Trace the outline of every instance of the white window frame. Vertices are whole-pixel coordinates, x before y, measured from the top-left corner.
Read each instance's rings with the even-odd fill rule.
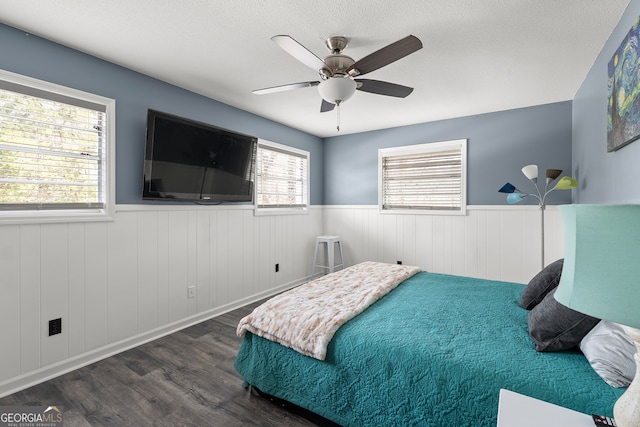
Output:
[[[466,215],[466,202],[467,198],[466,193],[467,159],[467,139],[461,139],[457,140],[453,140],[396,147],[378,149],[378,205],[380,213],[397,214],[419,214],[442,215]],[[389,157],[419,154],[424,154],[449,151],[459,149],[461,153],[461,204],[459,209],[425,209],[408,207],[406,208],[387,208],[383,207],[384,193],[383,159]]]
[[[115,117],[115,100],[86,92],[6,71],[0,69],[0,81],[5,82],[10,86],[22,88],[14,91],[28,94],[32,92],[41,97],[49,97],[55,100],[62,99],[70,99],[80,104],[97,105],[104,107],[106,115],[106,125],[103,130],[105,135],[105,150],[103,157],[104,178],[103,187],[105,202],[104,208],[96,209],[91,209],[19,210],[0,210],[0,224],[7,223],[34,223],[104,221],[113,220],[115,205],[115,136],[116,132]]]
[[[310,164],[311,166],[310,152],[285,145],[262,139],[258,139],[255,174],[254,197],[255,215],[268,215],[291,214],[308,214],[310,203]],[[306,196],[304,206],[262,207],[258,206],[258,198],[259,180],[262,179],[261,172],[258,165],[259,151],[265,147],[291,155],[305,158],[307,162],[306,175],[305,179],[306,183],[304,190]]]

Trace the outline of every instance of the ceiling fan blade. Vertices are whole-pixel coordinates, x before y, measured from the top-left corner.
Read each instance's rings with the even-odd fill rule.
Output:
[[[382,95],[404,98],[413,92],[413,88],[396,84],[383,81],[366,79],[354,79],[358,84],[357,90]]]
[[[272,93],[285,91],[309,87],[318,86],[320,82],[316,81],[310,82],[302,82],[284,85],[254,90],[253,93],[259,95]]]
[[[320,112],[326,112],[331,111],[335,108],[335,104],[329,102],[323,99],[322,100]]]
[[[422,48],[422,43],[417,37],[410,35],[387,46],[380,49],[357,61],[350,67],[348,71],[351,76],[356,76],[365,74],[376,70],[400,59]]]
[[[277,35],[271,38],[271,39],[289,54],[310,68],[317,72],[322,69],[328,68],[326,64],[319,58],[291,37],[287,35]]]

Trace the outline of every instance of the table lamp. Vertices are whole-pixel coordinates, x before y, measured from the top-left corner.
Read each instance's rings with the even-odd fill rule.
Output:
[[[640,427],[640,209],[640,205],[563,205],[558,207],[563,219],[565,234],[565,258],[560,282],[555,294],[556,300],[569,308],[597,318],[608,320],[625,326],[625,330],[636,344],[636,375],[628,388],[614,405],[614,417],[619,427]]]

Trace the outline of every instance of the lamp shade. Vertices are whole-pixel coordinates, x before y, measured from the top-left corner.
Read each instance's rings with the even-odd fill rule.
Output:
[[[556,185],[556,189],[557,188],[561,190],[566,190],[575,188],[578,186],[578,182],[573,178],[568,176],[565,176],[560,179]]]
[[[338,105],[352,97],[356,90],[357,84],[354,80],[348,77],[334,77],[323,81],[318,86],[318,90],[321,96],[326,101]]]
[[[507,195],[507,202],[510,204],[514,204],[519,202],[524,198],[522,194],[518,192],[514,192]]]
[[[592,316],[635,328],[640,328],[640,205],[564,205],[558,207],[563,219],[565,234],[565,258],[560,282],[555,294],[556,300],[567,307]]]
[[[546,172],[547,183],[548,183],[556,179],[562,172],[562,170],[558,169],[547,169]]]
[[[536,181],[538,176],[538,166],[536,165],[528,165],[522,168],[522,172],[529,180]]]
[[[510,183],[507,183],[501,187],[498,191],[502,193],[512,193],[517,190],[515,186]]]

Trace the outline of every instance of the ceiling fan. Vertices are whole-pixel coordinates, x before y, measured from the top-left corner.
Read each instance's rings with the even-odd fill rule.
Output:
[[[422,48],[422,43],[417,37],[410,35],[372,53],[357,61],[341,52],[348,46],[348,39],[343,36],[331,36],[326,41],[326,46],[331,53],[322,60],[288,35],[277,35],[271,39],[288,53],[301,62],[319,74],[320,81],[313,81],[296,83],[254,90],[254,94],[265,94],[302,88],[317,86],[322,99],[320,111],[325,112],[332,110],[348,99],[358,90],[375,94],[404,98],[412,92],[413,88],[384,81],[356,78],[376,70],[392,63]]]

